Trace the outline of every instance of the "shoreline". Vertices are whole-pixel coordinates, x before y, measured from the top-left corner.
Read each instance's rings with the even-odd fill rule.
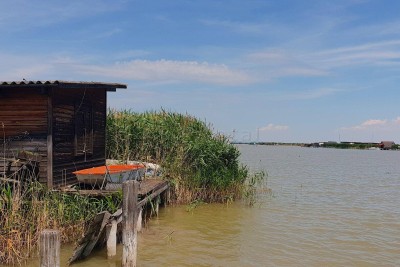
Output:
[[[296,143],[274,142],[231,142],[231,144],[236,145],[252,145],[275,146],[295,146],[311,148],[324,148],[347,149],[371,150],[400,150],[400,144],[395,144],[390,148],[383,148],[379,147],[380,143],[374,143],[352,142],[343,142],[339,143],[335,142],[331,142],[309,143]]]

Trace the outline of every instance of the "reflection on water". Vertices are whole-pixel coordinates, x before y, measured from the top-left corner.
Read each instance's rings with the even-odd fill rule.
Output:
[[[202,205],[190,212],[186,211],[185,207],[169,207],[160,211],[159,217],[152,220],[139,238],[138,266],[400,266],[400,151],[341,150],[292,147],[252,146],[238,146],[242,152],[242,161],[253,169],[265,169],[268,173],[268,186],[273,190],[273,195],[251,209],[238,202],[230,205],[212,204]],[[120,261],[107,261],[105,252],[101,251],[86,261],[79,263],[73,266],[120,266]],[[63,247],[63,266],[71,254],[72,248]],[[121,258],[121,248],[119,246],[117,259]],[[32,262],[32,266],[38,266],[37,262]]]

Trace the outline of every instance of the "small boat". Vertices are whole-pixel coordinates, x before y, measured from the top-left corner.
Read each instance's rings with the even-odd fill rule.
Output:
[[[143,177],[146,169],[144,164],[137,164],[135,165],[107,165],[103,166],[84,169],[73,172],[76,176],[78,181],[82,183],[94,185],[102,185],[108,183],[121,183],[128,180],[141,180]]]
[[[368,150],[381,150],[381,148],[377,147],[372,147],[368,148]]]

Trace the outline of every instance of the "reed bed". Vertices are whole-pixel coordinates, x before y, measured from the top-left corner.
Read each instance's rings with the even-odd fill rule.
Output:
[[[163,166],[166,179],[170,180],[173,190],[173,201],[180,204],[200,200],[208,202],[224,202],[236,199],[241,197],[248,172],[246,167],[239,165],[239,152],[236,147],[230,144],[224,135],[214,134],[210,126],[190,115],[163,111],[138,113],[127,110],[118,111],[114,110],[109,110],[107,118],[107,138],[106,149],[108,158],[124,160],[138,160],[154,162]]]
[[[243,197],[250,205],[254,204],[257,184],[263,180],[263,176],[248,176],[248,169],[239,163],[239,152],[236,147],[230,144],[225,136],[218,134],[214,134],[210,126],[192,116],[163,111],[155,112],[136,113],[129,110],[120,111],[109,110],[107,117],[107,128],[106,151],[108,158],[123,160],[140,160],[160,164],[163,168],[164,178],[170,181],[172,190],[171,201],[178,204],[190,204],[194,207],[203,202],[222,202],[227,203]],[[86,223],[92,219],[98,212],[105,210],[113,212],[119,208],[122,197],[121,191],[109,197],[97,198],[78,195],[72,195],[50,190],[45,186],[36,181],[35,176],[23,183],[16,183],[0,181],[0,263],[14,265],[23,263],[36,252],[39,235],[42,230],[47,228],[60,230],[62,242],[75,242],[84,234]]]
[[[85,223],[92,218],[97,213],[104,210],[116,210],[121,200],[121,196],[117,195],[100,199],[77,195],[70,195],[48,190],[41,184],[37,182],[33,182],[28,185],[5,183],[0,184],[0,263],[13,265],[20,264],[27,260],[32,254],[36,253],[37,245],[40,232],[44,229],[60,229],[62,242],[73,242],[79,239],[83,234],[85,230]]]

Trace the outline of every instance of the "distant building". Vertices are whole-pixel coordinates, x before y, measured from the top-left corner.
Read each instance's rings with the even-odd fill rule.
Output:
[[[383,149],[384,150],[388,150],[393,148],[395,144],[395,142],[393,141],[383,141],[379,144],[379,148]]]

